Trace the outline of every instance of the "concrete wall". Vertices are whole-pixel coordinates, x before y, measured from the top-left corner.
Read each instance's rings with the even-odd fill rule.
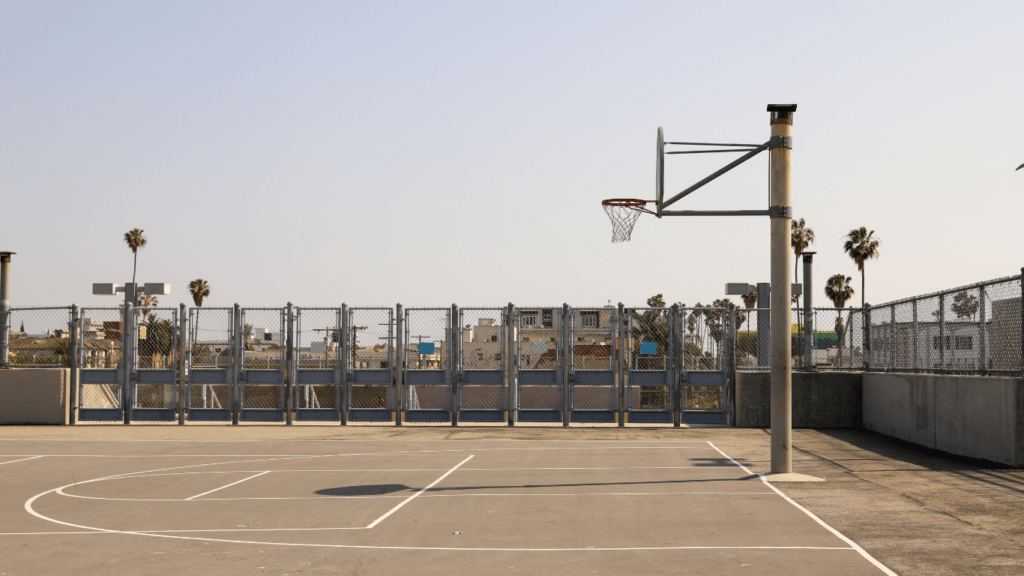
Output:
[[[863,378],[863,428],[953,454],[999,462],[1016,467],[1024,467],[1024,380],[1018,378],[888,373],[864,373]]]
[[[860,427],[862,419],[861,374],[841,372],[793,372],[793,428],[833,428]],[[736,372],[736,426],[741,427],[770,427],[770,374],[766,372]]]
[[[65,368],[51,369],[16,369],[0,370],[0,424],[68,424],[69,410],[68,394],[70,378],[70,370]]]

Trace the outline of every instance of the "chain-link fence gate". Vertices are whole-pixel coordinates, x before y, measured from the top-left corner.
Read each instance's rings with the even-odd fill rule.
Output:
[[[517,420],[525,422],[560,422],[563,418],[563,384],[564,342],[562,326],[562,307],[545,308],[519,308],[516,315],[517,333],[516,337],[518,376],[516,399]]]
[[[452,308],[406,308],[404,312],[404,367],[404,419],[409,422],[420,422],[446,423],[451,421],[453,401],[453,360],[456,348],[461,340],[458,324],[452,324]]]
[[[569,363],[569,402],[571,422],[592,423],[616,423],[618,408],[616,389],[617,360],[615,350],[618,317],[617,310],[611,307],[596,308],[569,308]]]
[[[463,335],[458,340],[458,382],[459,420],[466,422],[500,422],[504,420],[506,407],[506,368],[507,308],[461,308],[459,312],[459,325]]]
[[[239,421],[282,422],[285,416],[286,380],[287,365],[285,361],[287,344],[275,346],[257,338],[257,334],[277,334],[286,337],[287,308],[241,308],[239,319],[235,326],[240,358],[239,383]]]
[[[235,352],[235,310],[231,308],[190,308],[189,313],[189,326],[190,336],[187,354],[187,382],[186,395],[188,420],[193,421],[231,421],[235,396],[233,376],[237,359]]]
[[[349,317],[347,328],[349,332],[347,396],[349,400],[348,411],[348,422],[374,422],[389,421],[393,419],[396,402],[394,387],[395,349],[394,310],[390,308],[363,308],[353,307],[348,309]]]
[[[674,408],[673,397],[676,370],[674,341],[677,336],[676,308],[628,308],[626,332],[626,410],[629,423],[662,424],[673,423]]]
[[[177,367],[178,343],[178,310],[174,308],[132,308],[131,359],[133,364],[129,390],[132,421],[175,421],[178,402]]]
[[[81,323],[79,353],[78,420],[83,422],[96,421],[121,421],[123,417],[123,386],[125,371],[121,356],[123,313],[120,308],[83,308],[80,312]]]
[[[730,321],[727,308],[681,308],[680,312],[682,324],[685,328],[683,373],[681,399],[681,419],[684,424],[727,424],[729,411],[725,349],[725,343]]]
[[[342,403],[342,310],[338,308],[295,308],[296,324],[295,346],[296,352],[296,383],[293,389],[296,421],[339,422]],[[272,341],[277,337],[272,334],[263,333],[263,341]]]

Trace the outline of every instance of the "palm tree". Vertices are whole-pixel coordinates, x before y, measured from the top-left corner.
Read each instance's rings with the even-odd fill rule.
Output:
[[[204,298],[209,296],[210,290],[208,283],[204,280],[200,278],[189,282],[188,289],[197,307],[202,307]]]
[[[200,278],[194,280],[188,284],[188,289],[196,306],[202,308],[204,298],[209,296],[210,292],[210,288],[207,282]],[[192,326],[193,334],[193,347],[198,343],[198,312],[197,312],[195,325]]]
[[[840,309],[844,308],[847,302],[854,295],[854,289],[850,286],[851,278],[842,274],[836,274],[829,278],[825,286],[824,290],[826,297],[830,299],[836,308]],[[839,350],[839,356],[838,361],[841,366],[842,363],[842,344],[844,337],[845,329],[842,317],[841,309],[838,314],[835,326]]]
[[[797,263],[801,255],[814,241],[815,237],[814,230],[805,226],[805,221],[803,218],[791,221],[791,246],[793,249]],[[799,282],[798,273],[799,275],[799,265],[794,265],[795,282]]]
[[[137,263],[137,253],[138,249],[145,247],[147,242],[142,229],[135,228],[124,234],[124,240],[133,253],[134,257],[133,272],[133,277],[132,281],[133,287],[135,286]]]
[[[853,259],[862,275],[862,309],[865,305],[865,278],[864,265],[867,260],[878,258],[880,254],[879,249],[880,241],[873,237],[874,231],[868,231],[864,226],[857,229],[852,229],[846,237],[844,245],[844,250]]]

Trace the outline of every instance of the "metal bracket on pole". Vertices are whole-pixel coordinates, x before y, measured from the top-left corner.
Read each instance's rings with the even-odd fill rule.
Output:
[[[768,144],[770,148],[774,149],[778,148],[793,149],[793,141],[791,136],[772,136],[770,139]]]
[[[792,206],[770,206],[768,212],[769,218],[783,218],[792,219]]]

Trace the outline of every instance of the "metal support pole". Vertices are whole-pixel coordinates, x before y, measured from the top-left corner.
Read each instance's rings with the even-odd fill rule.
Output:
[[[628,353],[626,335],[626,313],[624,308],[624,304],[620,301],[617,308],[618,313],[615,331],[615,345],[617,357],[617,366],[616,375],[618,387],[617,389],[618,397],[618,427],[624,427],[625,423],[626,405],[626,361]]]
[[[515,340],[515,308],[512,303],[508,303],[505,312],[505,330],[503,336],[504,361],[506,409],[507,425],[511,427],[515,426],[515,359],[516,355]]]
[[[179,385],[178,402],[178,425],[185,425],[185,412],[187,404],[187,391],[188,393],[187,382],[186,359],[187,357],[188,321],[186,305],[182,302],[179,307],[178,348],[178,381]]]
[[[683,386],[682,371],[682,360],[683,350],[681,334],[678,330],[680,323],[680,307],[677,302],[670,307],[669,329],[668,333],[670,349],[671,365],[665,367],[671,370],[671,376],[669,380],[671,387],[673,417],[673,427],[677,428],[681,426],[683,406],[682,395]]]
[[[286,310],[287,334],[286,367],[285,409],[286,413],[286,425],[291,426],[293,422],[294,396],[296,370],[295,353],[295,325],[294,308],[293,303],[288,302]]]
[[[449,351],[449,371],[451,375],[451,392],[450,396],[451,426],[458,426],[458,409],[460,405],[460,376],[456,368],[459,348],[461,347],[463,336],[459,316],[459,309],[456,304],[452,304],[451,309],[451,321],[453,341]]]
[[[239,304],[235,303],[233,308],[231,337],[230,372],[229,382],[231,391],[230,396],[230,401],[232,417],[232,425],[239,425],[244,395],[242,389],[241,374],[243,367],[242,351],[240,347],[240,335],[243,330],[243,323]]]
[[[791,326],[790,310],[791,302],[791,284],[790,280],[791,256],[791,148],[781,146],[770,149],[771,198],[770,206],[773,213],[771,219],[771,467],[771,473],[792,473],[792,385]],[[771,111],[771,136],[784,141],[791,141],[794,108],[789,110],[769,107]]]
[[[802,256],[803,262],[803,284],[804,334],[805,341],[804,346],[804,366],[811,369],[814,365],[813,351],[814,347],[814,314],[812,300],[812,265],[814,252],[804,252]]]
[[[1018,305],[1020,316],[1020,339],[1018,345],[1018,357],[1020,364],[1020,374],[1023,379],[1024,377],[1024,266],[1021,269],[1021,279],[1022,291],[1018,299]]]
[[[395,422],[396,426],[401,426],[402,424],[406,393],[405,384],[405,367],[406,345],[404,340],[405,328],[404,308],[402,304],[398,303],[395,308],[396,312],[396,323],[395,346],[396,350],[395,361],[396,365],[394,370],[395,386],[396,392],[394,397],[395,411]]]
[[[80,330],[79,325],[80,321],[79,314],[79,308],[74,303],[71,307],[70,354],[69,362],[70,374],[70,378],[68,394],[68,422],[70,426],[76,424],[79,374],[79,346]]]
[[[567,303],[563,303],[561,318],[561,336],[563,353],[562,358],[562,427],[568,427],[570,423],[570,391],[569,393],[572,356],[572,348],[570,324],[571,320],[569,307]]]
[[[348,422],[348,408],[350,403],[349,366],[350,357],[349,341],[350,322],[348,305],[343,303],[341,307],[341,333],[339,339],[340,355],[341,359],[340,366],[341,390],[340,394],[341,398],[341,402],[339,406],[340,418],[340,425],[345,426]]]
[[[10,276],[10,265],[12,252],[0,252],[0,368],[7,368],[10,366],[9,361],[10,298],[9,286]]]
[[[918,316],[918,302],[916,299],[912,301],[912,325],[913,347],[914,355],[911,367],[914,373],[919,372],[919,360],[920,356],[919,351]]]

